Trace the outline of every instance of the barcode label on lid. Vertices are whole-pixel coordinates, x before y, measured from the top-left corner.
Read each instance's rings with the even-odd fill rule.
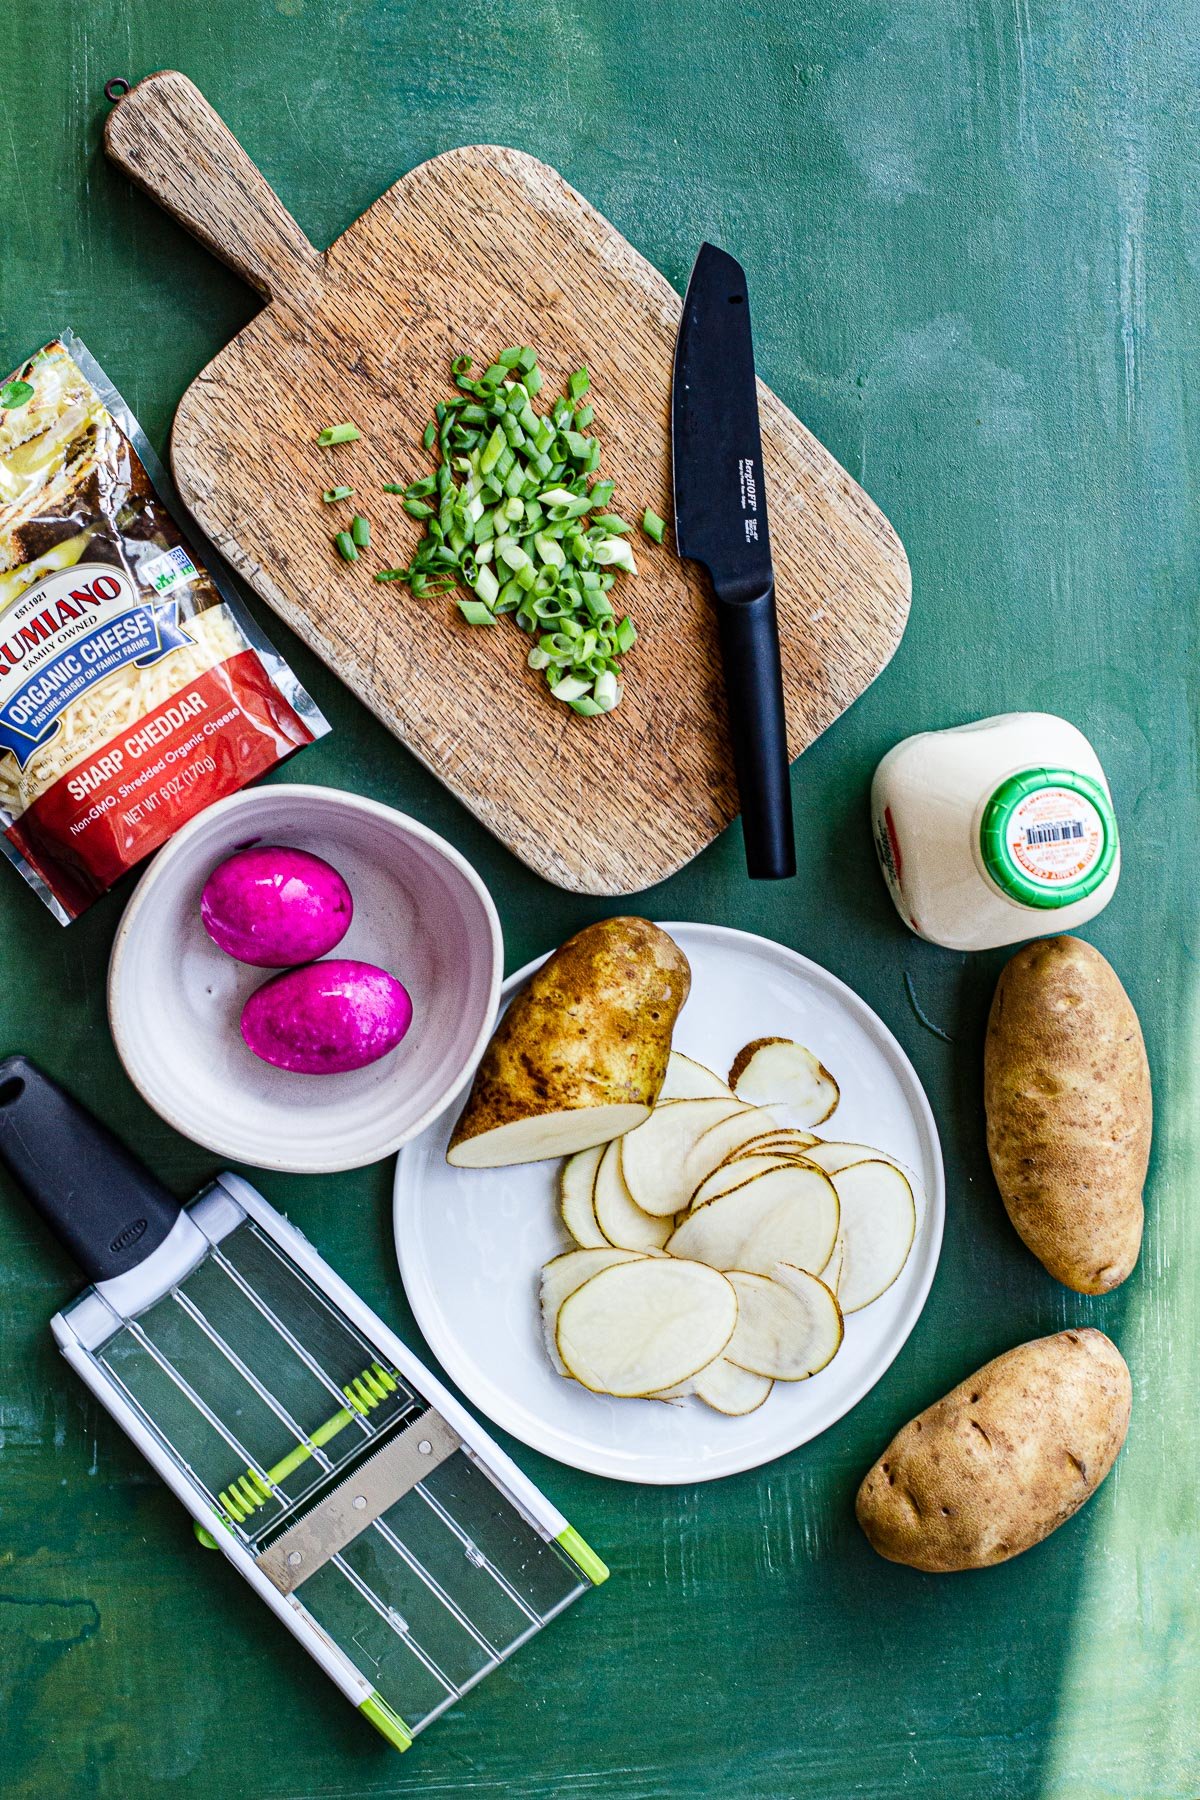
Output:
[[[1025,843],[1030,846],[1046,845],[1066,842],[1072,840],[1082,840],[1085,834],[1082,820],[1059,820],[1028,827],[1025,833]]]
[[[1084,794],[1053,782],[1027,791],[1009,816],[1005,830],[1008,853],[1022,874],[1046,889],[1069,889],[1085,878],[1103,853],[1105,842],[1105,826],[1096,805]]]

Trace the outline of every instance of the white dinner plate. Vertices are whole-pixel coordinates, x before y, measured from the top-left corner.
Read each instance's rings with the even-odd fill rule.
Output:
[[[400,1152],[395,1179],[394,1224],[400,1271],[416,1318],[434,1354],[465,1395],[495,1423],[537,1450],[585,1471],[642,1484],[696,1483],[758,1466],[816,1437],[846,1414],[878,1381],[905,1342],[922,1310],[936,1268],[945,1217],[943,1167],[934,1117],[914,1070],[894,1037],[861,998],[818,964],[769,940],[716,925],[665,924],[692,964],[692,990],[675,1029],[674,1046],[726,1076],[737,1050],[758,1036],[791,1036],[811,1048],[841,1084],[841,1104],[820,1133],[881,1148],[918,1173],[918,1229],[901,1277],[876,1303],[847,1318],[843,1346],[827,1368],[803,1383],[777,1384],[761,1409],[740,1419],[718,1415],[693,1398],[679,1404],[601,1397],[554,1372],[543,1345],[537,1301],[543,1262],[571,1246],[556,1212],[558,1161],[486,1171],[453,1168],[444,1159],[457,1108],[450,1110]],[[539,965],[540,959],[514,974],[501,991],[506,1002]]]

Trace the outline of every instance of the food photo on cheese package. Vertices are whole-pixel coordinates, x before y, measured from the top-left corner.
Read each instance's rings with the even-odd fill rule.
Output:
[[[79,339],[67,330],[24,362],[0,387],[0,848],[64,925],[205,807],[245,785],[330,729],[315,704],[174,516],[168,479],[123,399]]]

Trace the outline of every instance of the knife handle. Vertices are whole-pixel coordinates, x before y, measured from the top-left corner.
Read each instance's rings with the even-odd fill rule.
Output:
[[[741,805],[747,870],[751,879],[783,879],[796,875],[784,700],[774,585],[750,600],[718,600],[717,608],[734,766]]]

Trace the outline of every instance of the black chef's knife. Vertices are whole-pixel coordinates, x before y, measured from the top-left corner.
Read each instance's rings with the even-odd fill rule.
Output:
[[[746,276],[737,260],[707,242],[699,252],[686,293],[675,355],[672,402],[672,437],[676,545],[680,555],[707,567],[715,594],[735,772],[741,802],[747,869],[752,878],[784,878],[796,874],[782,677]]]

